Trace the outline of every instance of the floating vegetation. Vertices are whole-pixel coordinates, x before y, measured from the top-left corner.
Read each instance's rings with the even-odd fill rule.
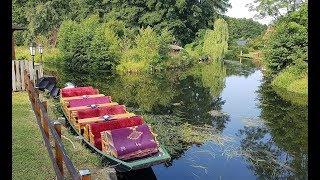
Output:
[[[248,159],[246,160],[251,163],[255,168],[261,168],[268,169],[274,173],[276,173],[273,171],[278,171],[281,169],[285,169],[289,171],[294,172],[294,169],[292,168],[288,165],[286,164],[290,161],[284,160],[286,161],[282,162],[277,158],[279,157],[275,155],[271,152],[266,150],[262,151],[256,151],[252,149],[244,149],[246,150],[242,150],[241,156],[242,156]]]
[[[268,122],[261,118],[257,117],[246,117],[240,120],[245,124],[246,127],[264,127]]]
[[[208,125],[200,125],[198,126],[192,125],[186,122],[181,118],[176,116],[168,115],[159,115],[141,114],[144,118],[145,122],[152,125],[152,129],[154,133],[158,134],[158,139],[166,148],[166,149],[172,157],[172,160],[178,158],[184,154],[184,152],[194,145],[200,145],[213,139],[215,132],[212,126]]]
[[[202,126],[204,127],[199,127],[192,125],[189,124],[189,123],[185,123],[181,125],[181,127],[178,132],[185,142],[195,144],[201,144],[210,140],[214,135],[212,132],[212,126],[206,125]]]
[[[203,169],[206,174],[207,174],[207,167],[202,166],[198,165],[191,165],[192,167],[197,168]]]
[[[193,175],[198,178],[201,179],[200,177],[192,172]]]
[[[228,116],[228,113],[222,111],[216,110],[212,110],[208,112],[211,116],[215,117],[219,116],[217,117],[222,116]]]
[[[224,135],[217,133],[213,135],[211,140],[216,144],[222,146],[227,142],[233,142],[234,140],[234,138],[230,136]]]

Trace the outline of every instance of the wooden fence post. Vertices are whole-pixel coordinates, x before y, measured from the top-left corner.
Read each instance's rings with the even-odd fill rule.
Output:
[[[15,61],[12,61],[12,89],[13,91],[17,91],[16,82],[15,67]]]
[[[44,114],[47,113],[47,101],[41,101],[42,104],[45,110],[45,112],[42,112],[42,125],[44,129],[46,135],[49,140],[49,130],[47,122],[45,118]]]
[[[40,88],[36,87],[35,88],[36,95],[34,99],[36,112],[37,112],[37,115],[41,117],[40,114],[41,116],[40,107],[40,106],[37,101],[37,98],[40,99],[39,96],[39,89]]]
[[[34,87],[34,84],[30,79],[29,84],[30,92],[33,103],[35,103],[35,97],[33,92],[32,94],[31,86]]]
[[[55,147],[56,157],[56,161],[62,175],[64,174],[63,171],[63,164],[62,153],[60,149],[59,148],[57,141],[55,141]],[[57,121],[54,122],[54,127],[56,131],[59,136],[60,140],[61,138],[61,123]]]
[[[80,170],[79,172],[81,179],[82,180],[90,180],[91,178],[91,172],[88,170]]]

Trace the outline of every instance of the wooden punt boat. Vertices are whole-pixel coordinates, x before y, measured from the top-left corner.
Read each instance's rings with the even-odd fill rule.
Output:
[[[59,94],[61,108],[62,108],[64,115],[70,125],[77,134],[79,136],[80,136],[87,145],[96,152],[103,157],[105,157],[109,164],[113,167],[119,172],[124,172],[141,169],[148,168],[154,165],[164,163],[170,160],[171,158],[170,156],[163,146],[158,144],[157,149],[159,151],[145,155],[141,157],[132,158],[127,160],[120,159],[111,154],[106,152],[106,148],[103,146],[107,143],[101,140],[102,148],[103,149],[99,148],[95,145],[92,133],[88,132],[91,130],[87,126],[94,124],[98,126],[105,117],[106,116],[81,119],[80,118],[79,123],[75,117],[77,112],[84,111],[90,111],[90,109],[116,106],[119,104],[111,101],[111,97],[103,94],[99,94],[97,90],[93,93],[76,93],[63,97],[64,94],[62,93],[63,89],[60,89],[60,95]],[[98,104],[87,104],[85,105],[80,103],[80,105],[75,107],[68,107],[72,101],[81,101],[85,99],[103,98],[108,97],[111,102],[102,102],[102,101]],[[117,118],[129,118],[138,116],[133,113],[127,112],[125,109],[125,113],[112,115],[111,116]],[[88,125],[80,126],[79,124],[80,120],[82,122],[86,122],[90,121]],[[72,88],[69,89],[64,92],[71,92]],[[72,87],[76,89],[79,87]],[[156,136],[153,132],[152,134]],[[117,121],[121,121],[120,119]]]

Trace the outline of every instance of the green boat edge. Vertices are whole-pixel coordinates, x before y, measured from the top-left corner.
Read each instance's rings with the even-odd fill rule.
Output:
[[[66,119],[68,120],[68,123],[73,129],[77,134],[77,135],[81,137],[83,141],[103,157],[107,158],[113,168],[114,168],[119,172],[125,172],[133,170],[143,169],[146,168],[169,161],[172,158],[162,145],[160,145],[159,150],[162,154],[161,156],[144,158],[143,159],[130,162],[126,162],[119,159],[113,157],[103,152],[97,148],[93,145],[86,139],[81,134],[74,126],[70,121],[65,111],[61,105],[60,103],[60,106]]]

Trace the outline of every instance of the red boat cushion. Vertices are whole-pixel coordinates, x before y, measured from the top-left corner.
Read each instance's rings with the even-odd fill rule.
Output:
[[[143,120],[142,116],[137,116],[133,117],[127,118],[122,118],[110,121],[106,121],[97,123],[92,123],[88,124],[90,127],[91,132],[94,136],[94,142],[95,142],[94,146],[101,150],[102,149],[101,140],[101,132],[103,131],[117,129],[121,128],[134,126],[141,125],[143,124]]]
[[[102,96],[104,97],[99,97],[83,99],[74,99],[69,101],[69,106],[72,107],[85,106],[94,104],[98,104],[111,103],[111,97],[109,96]]]
[[[107,145],[106,149],[109,154],[117,158],[125,160],[129,159],[142,157],[151,154],[158,152],[158,147],[159,147],[158,143],[151,132],[150,127],[146,124],[136,126],[123,128],[111,130],[103,131],[104,140]]]
[[[94,141],[94,146],[100,150],[102,150],[102,148],[101,137],[99,138],[95,138]]]
[[[124,105],[116,105],[114,106],[103,107],[92,109],[86,109],[77,111],[77,115],[78,119],[89,118],[93,117],[97,117],[107,115],[121,114],[126,113],[126,109]]]
[[[61,93],[63,98],[66,97],[80,96],[85,95],[89,95],[98,94],[99,92],[99,90],[97,89],[84,89],[84,90],[68,91],[63,92]]]
[[[61,92],[69,92],[81,90],[91,90],[94,88],[91,86],[87,86],[85,87],[81,87],[67,88],[63,88],[62,87]]]
[[[62,97],[70,97],[72,96],[68,96],[68,94],[75,91],[88,90],[93,90],[93,87],[91,86],[87,86],[85,87],[81,87],[67,88],[63,88],[61,89],[61,93],[60,93]]]

